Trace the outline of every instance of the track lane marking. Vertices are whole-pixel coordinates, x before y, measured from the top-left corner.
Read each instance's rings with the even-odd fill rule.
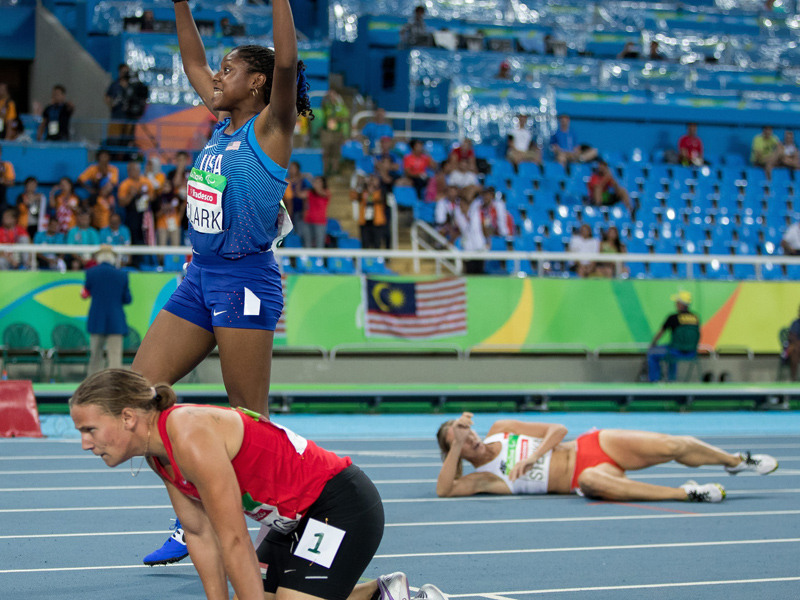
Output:
[[[681,582],[673,582],[667,583],[609,586],[562,588],[486,593],[454,594],[448,594],[448,598],[465,598],[478,597],[507,599],[511,595],[531,595],[561,593],[588,592],[597,591],[612,591],[667,588],[726,585],[738,585],[762,583],[791,582],[800,581],[800,577],[789,576],[791,577],[760,578],[756,579],[722,580]]]
[[[800,516],[800,510],[778,510],[776,511],[747,511],[716,513],[681,513],[578,517],[563,517],[516,519],[478,520],[469,521],[415,522],[388,523],[384,526],[388,528],[411,527],[456,526],[456,527],[490,525],[572,523],[660,520],[669,519],[702,518],[727,518],[746,517],[744,518],[779,516]],[[164,534],[164,529],[155,531],[94,532],[0,535],[0,539],[12,539],[109,536],[120,535],[137,535]],[[249,531],[258,531],[259,527],[251,527]]]

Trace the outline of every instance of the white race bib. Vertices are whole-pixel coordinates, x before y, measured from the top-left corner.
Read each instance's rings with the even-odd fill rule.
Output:
[[[340,529],[310,518],[293,554],[327,568],[330,567],[337,553],[346,532]]]
[[[52,136],[58,135],[59,133],[59,122],[57,121],[48,121],[48,134]]]
[[[227,182],[224,176],[209,173],[193,168],[187,181],[187,216],[194,229],[199,232],[213,234],[222,233],[223,227],[222,194]]]

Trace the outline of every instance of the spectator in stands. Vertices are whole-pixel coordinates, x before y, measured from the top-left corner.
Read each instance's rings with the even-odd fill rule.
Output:
[[[390,244],[387,207],[385,195],[381,189],[380,180],[376,174],[367,176],[366,187],[358,196],[358,223],[360,227],[360,233],[362,248],[367,249],[371,248],[380,249],[382,245],[388,249]]]
[[[391,192],[395,184],[402,177],[401,167],[397,162],[391,152],[381,155],[376,161],[375,166],[375,172],[379,177],[382,190],[387,194]]]
[[[367,153],[378,154],[383,152],[381,145],[381,140],[385,138],[389,140],[393,139],[394,133],[391,125],[387,122],[385,110],[381,108],[376,108],[374,120],[366,124],[361,132],[361,139],[364,144]]]
[[[59,226],[59,232],[66,235],[69,230],[77,225],[77,214],[80,208],[80,199],[75,195],[72,181],[67,177],[62,177],[57,185],[51,189],[49,197],[49,203],[50,211],[55,211],[56,219]]]
[[[335,89],[329,89],[323,99],[321,105],[321,111],[323,124],[320,133],[320,142],[323,154],[324,171],[326,175],[339,174],[341,147],[345,139],[349,138],[350,124],[350,112],[340,94]]]
[[[142,175],[139,163],[135,161],[129,161],[127,168],[128,177],[119,185],[118,199],[119,205],[124,211],[124,222],[128,227],[130,231],[133,245],[145,245],[145,236],[144,223],[145,215],[150,209],[150,204],[155,196],[153,186],[149,179]],[[136,266],[142,262],[139,256],[133,256],[132,261]]]
[[[110,155],[108,151],[104,150],[99,150],[96,158],[97,162],[88,166],[81,174],[78,178],[78,183],[88,191],[92,195],[97,195],[101,189],[107,182],[111,182],[115,188],[119,182],[119,172],[118,168],[110,163]]]
[[[129,228],[123,224],[121,216],[117,213],[111,213],[109,220],[109,225],[99,231],[100,243],[114,246],[118,245],[131,246],[131,237]],[[123,256],[123,262],[126,257]]]
[[[16,126],[16,122],[18,118],[16,105],[9,93],[8,87],[6,83],[0,83],[0,139],[12,140],[17,136]]]
[[[619,254],[626,253],[626,248],[620,239],[619,232],[616,226],[611,225],[603,233],[599,249],[600,253],[608,253]],[[611,262],[607,263],[603,262],[596,265],[595,272],[598,276],[612,278],[616,277],[618,273],[626,272],[626,268],[624,264]]]
[[[18,197],[16,202],[17,218],[17,224],[26,229],[29,239],[33,239],[36,232],[45,230],[47,224],[49,203],[47,197],[38,190],[38,181],[35,177],[29,176],[24,183],[24,190]]]
[[[154,13],[152,10],[145,10],[142,15],[140,25],[140,32],[153,32],[156,27],[156,23]]]
[[[421,199],[428,182],[429,175],[428,170],[435,170],[435,164],[433,160],[424,150],[424,145],[422,141],[418,139],[412,139],[410,143],[411,152],[404,157],[403,162],[404,175],[410,180],[418,195]]]
[[[511,72],[511,64],[505,59],[500,65],[498,71],[495,76],[495,79],[500,80],[512,80],[513,78]]]
[[[790,381],[798,381],[798,372],[800,365],[800,317],[793,321],[789,328],[787,344],[784,350],[784,355],[788,361],[790,369]]]
[[[692,300],[692,294],[687,291],[682,291],[670,297],[672,301],[676,303],[676,312],[668,317],[652,341],[647,356],[649,382],[657,382],[662,378],[661,367],[661,361],[671,356],[678,358],[689,358],[697,352],[696,347],[689,351],[677,348],[676,345],[678,340],[686,330],[693,330],[699,341],[699,335],[700,321],[697,315],[689,310]],[[668,345],[656,346],[659,340],[668,329],[671,333],[671,340]],[[670,360],[669,365],[668,380],[674,380],[676,376],[677,364]]]
[[[98,231],[91,226],[91,213],[87,211],[83,211],[78,214],[76,227],[71,228],[67,234],[66,243],[72,245],[99,245],[100,241]],[[68,261],[71,270],[81,270],[92,258],[91,253],[85,253],[80,255],[74,254],[70,256]]]
[[[550,143],[552,152],[556,161],[566,168],[568,163],[577,162],[589,162],[595,159],[598,153],[596,149],[585,144],[578,144],[570,125],[571,118],[565,114],[558,115],[559,128],[551,137]]]
[[[572,236],[570,240],[568,250],[574,253],[598,253],[600,250],[600,241],[594,236],[591,227],[585,223],[580,226],[578,234]],[[596,261],[592,260],[581,260],[575,266],[575,271],[579,277],[589,277],[595,273],[596,265]]]
[[[468,160],[462,158],[457,165],[446,177],[446,182],[447,186],[455,186],[459,191],[459,196],[468,202],[472,202],[481,190],[481,186],[476,173],[469,168]]]
[[[0,160],[0,215],[8,206],[7,189],[15,184],[16,176],[13,164],[11,162]],[[2,148],[0,145],[0,159],[2,156]]]
[[[679,140],[678,144],[679,162],[685,166],[702,166],[704,163],[704,152],[702,140],[697,136],[697,123],[692,122],[687,124],[687,132]]]
[[[784,133],[784,138],[782,144],[782,155],[778,164],[778,166],[784,166],[794,170],[800,169],[800,153],[795,142],[793,131],[787,129]]]
[[[494,187],[488,186],[483,189],[479,198],[475,199],[470,206],[470,210],[476,212],[479,217],[484,237],[487,241],[494,236],[501,236],[505,237],[513,234],[513,221],[506,209],[502,196],[498,195]]]
[[[105,364],[104,348],[107,355],[109,368],[122,368],[123,340],[128,331],[124,306],[132,302],[128,279],[128,273],[115,267],[116,255],[112,247],[103,245],[95,255],[96,265],[86,271],[84,288],[81,295],[84,299],[92,297],[87,319],[87,330],[90,335],[90,361],[88,372],[91,375],[103,369]]]
[[[308,196],[312,186],[301,170],[300,162],[292,161],[289,165],[287,177],[288,184],[284,198],[284,202],[290,217],[293,223],[296,235],[303,239],[304,217],[305,208],[308,201]]]
[[[796,221],[787,228],[782,237],[780,245],[786,255],[800,255],[800,221]]]
[[[638,59],[640,56],[640,54],[636,47],[635,43],[632,41],[626,41],[622,51],[617,55],[617,59],[623,60],[628,59]]]
[[[666,60],[667,57],[660,51],[659,42],[653,38],[650,43],[649,55],[648,56],[649,60],[657,61],[661,61]]]
[[[478,171],[476,157],[472,140],[468,138],[464,138],[459,144],[453,147],[448,157],[448,167],[451,169],[458,167],[461,162],[465,160],[467,161],[468,170],[477,173]]]
[[[146,162],[144,175],[151,183],[156,194],[160,193],[162,185],[165,183],[166,177],[162,171],[160,158],[155,155],[151,155]]]
[[[58,84],[53,87],[51,98],[51,104],[45,107],[42,113],[42,119],[39,125],[37,133],[37,140],[58,141],[65,141],[70,139],[70,120],[75,108],[72,103],[66,100],[66,90],[63,85]]]
[[[108,181],[101,189],[97,195],[91,198],[90,203],[92,214],[92,226],[99,230],[108,226],[110,221],[110,216],[116,212],[117,208],[117,201],[114,195],[114,186]]]
[[[325,248],[327,225],[327,210],[331,195],[326,178],[318,175],[312,182],[312,187],[308,192],[308,198],[307,207],[304,214],[303,239],[303,246],[309,248]]]
[[[25,244],[31,242],[25,229],[17,224],[17,218],[15,209],[8,208],[2,214],[2,227],[0,227],[0,244]],[[0,252],[0,270],[17,269],[24,266],[24,260],[19,253],[11,252]]]
[[[145,111],[149,94],[147,86],[132,75],[129,67],[125,63],[118,65],[118,78],[111,83],[105,94],[105,102],[111,110],[111,118],[113,122],[109,124],[108,133],[108,144],[117,147],[131,147],[135,145],[135,131],[136,123],[143,115]],[[126,157],[126,152],[118,153],[121,158]]]
[[[414,14],[411,20],[401,28],[400,35],[401,47],[421,46],[425,47],[434,46],[433,37],[425,23],[425,6],[419,5],[414,9]]]
[[[448,186],[446,194],[438,199],[436,203],[434,215],[436,230],[452,244],[459,236],[459,229],[456,220],[456,211],[461,211],[459,204],[463,201],[459,196],[459,189],[455,186]]]
[[[540,166],[542,161],[541,149],[534,138],[533,133],[528,127],[528,116],[523,114],[518,114],[515,126],[508,134],[507,155],[507,160],[512,163],[516,171],[520,163],[525,162],[534,163]]]
[[[627,190],[619,184],[605,161],[598,160],[595,168],[587,184],[590,202],[596,206],[611,206],[621,201],[628,209],[632,216],[635,214]]]
[[[187,180],[188,174],[191,170],[189,153],[182,151],[177,153],[175,157],[174,168],[167,173],[167,179],[171,181],[173,189],[183,203],[187,201]],[[181,216],[181,229],[184,233],[188,228],[188,218],[185,212]]]
[[[422,200],[427,203],[432,203],[437,201],[440,197],[445,196],[448,184],[447,180],[450,174],[446,174],[444,170],[438,170],[433,176],[429,178]],[[477,181],[477,176],[475,180]]]
[[[481,207],[481,200],[477,199],[471,205],[465,202],[456,203],[453,213],[454,221],[460,237],[462,250],[466,252],[482,252],[487,250],[487,239],[484,232]],[[464,274],[483,274],[485,265],[483,260],[463,260]]]
[[[187,205],[183,203],[173,189],[170,180],[165,180],[152,205],[155,221],[156,243],[160,246],[181,246],[181,216]],[[159,258],[163,264],[163,255]]]
[[[58,220],[54,218],[49,218],[46,230],[37,232],[34,238],[33,242],[38,245],[48,244],[53,245],[59,245],[67,243],[63,234],[59,230],[59,224]],[[47,254],[37,254],[38,269],[66,271],[66,266],[61,254],[49,253]]]
[[[774,134],[771,126],[767,125],[762,128],[762,132],[753,138],[751,149],[751,163],[755,166],[764,168],[767,179],[771,179],[771,174],[772,170],[779,162],[783,154],[781,142]]]

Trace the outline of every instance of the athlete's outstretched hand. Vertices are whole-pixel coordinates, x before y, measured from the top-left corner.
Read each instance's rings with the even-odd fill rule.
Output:
[[[509,480],[514,481],[523,476],[533,465],[537,461],[530,461],[530,458],[520,462],[515,465],[508,474]]]
[[[465,440],[469,433],[473,424],[473,413],[465,412],[454,422],[453,427],[454,439],[456,443],[461,443]]]

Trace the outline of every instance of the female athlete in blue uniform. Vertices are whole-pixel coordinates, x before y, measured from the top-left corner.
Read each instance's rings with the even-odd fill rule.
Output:
[[[263,414],[268,414],[268,396],[274,331],[283,307],[280,273],[270,247],[284,225],[281,201],[286,187],[285,176],[292,152],[292,138],[298,113],[311,115],[303,62],[298,62],[295,27],[288,0],[272,1],[274,50],[258,46],[238,46],[223,58],[220,69],[214,74],[207,62],[204,46],[186,0],[174,0],[178,39],[184,70],[193,88],[219,121],[211,138],[195,161],[187,186],[187,211],[193,254],[187,275],[148,330],[132,367],[151,381],[174,383],[186,376],[218,345],[223,378],[230,403]],[[187,554],[178,522],[175,533],[162,548],[144,558],[146,564],[164,564],[183,559]]]

